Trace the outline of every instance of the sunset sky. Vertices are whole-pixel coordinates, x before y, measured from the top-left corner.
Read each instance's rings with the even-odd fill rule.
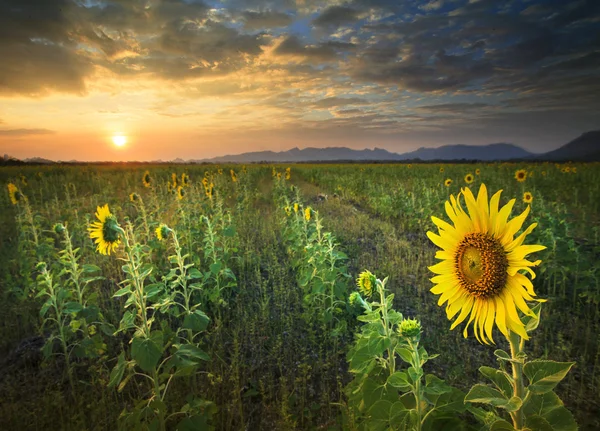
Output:
[[[411,151],[422,146],[510,142],[537,153],[555,149],[586,131],[600,129],[600,0],[529,0],[362,0],[329,2],[314,0],[76,0],[0,0],[0,153],[22,158],[39,156],[55,160],[145,160],[198,159],[258,150],[282,151],[295,147],[345,146],[358,149],[378,147],[397,152]],[[119,147],[112,140],[123,135],[127,142]]]

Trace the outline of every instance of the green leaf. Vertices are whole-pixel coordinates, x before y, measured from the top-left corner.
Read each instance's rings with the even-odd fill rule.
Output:
[[[213,275],[218,275],[222,267],[222,263],[220,262],[216,262],[210,265],[210,270]]]
[[[515,429],[512,424],[505,420],[501,419],[492,423],[489,428],[489,431],[515,431]]]
[[[538,303],[531,309],[535,316],[525,316],[523,319],[523,324],[524,322],[526,332],[529,333],[536,329],[539,325],[541,314],[541,310],[542,304]]]
[[[414,430],[419,419],[418,415],[415,409],[406,409],[402,402],[395,402],[390,411],[390,428],[396,431],[410,431]]]
[[[439,395],[450,392],[452,391],[452,387],[445,383],[445,381],[432,374],[428,374],[425,379],[426,383],[425,389],[425,393],[429,395]]]
[[[147,372],[152,372],[158,363],[162,354],[162,331],[154,331],[149,338],[145,338],[137,337],[133,339],[131,349],[132,358],[137,362],[141,369]]]
[[[100,272],[101,270],[101,268],[95,265],[91,264],[83,264],[82,267],[83,272],[87,273],[91,273]]]
[[[77,302],[69,302],[64,305],[62,312],[65,314],[77,313],[81,311],[83,308],[81,304]]]
[[[380,400],[373,404],[373,405],[369,410],[369,415],[371,420],[376,420],[381,421],[388,422],[390,418],[390,411],[392,407],[392,403],[387,400]]]
[[[144,292],[145,294],[147,299],[151,299],[159,293],[160,293],[164,286],[162,283],[154,283],[148,285],[144,287]]]
[[[518,397],[512,397],[509,401],[500,391],[485,385],[477,384],[474,385],[465,398],[465,402],[481,403],[505,409],[509,412],[517,411],[522,405],[522,400]]]
[[[203,274],[197,269],[195,268],[191,268],[188,272],[188,279],[201,279],[203,278]]]
[[[388,377],[387,384],[392,386],[403,391],[409,390],[410,386],[406,372],[398,371]]]
[[[113,293],[113,297],[120,297],[128,294],[131,293],[131,290],[129,286],[122,288],[119,290],[114,294]]]
[[[480,373],[492,381],[494,384],[507,398],[513,395],[513,387],[510,380],[508,375],[504,372],[487,366],[483,366],[479,368]]]
[[[541,395],[532,394],[524,405],[522,410],[527,417],[539,416],[544,418],[547,422],[551,424],[553,430],[558,431],[577,431],[577,425],[573,416],[564,406],[561,400],[554,392],[550,391]]]
[[[526,424],[527,428],[538,431],[554,431],[553,427],[543,416],[534,415],[526,418]]]
[[[210,322],[210,318],[206,314],[200,310],[196,310],[191,314],[187,314],[184,319],[183,324],[183,328],[190,329],[195,332],[200,332],[206,330]]]
[[[116,365],[111,372],[108,387],[114,387],[120,383],[122,379],[126,366],[125,355],[123,351],[118,357],[118,361]]]
[[[402,360],[410,364],[412,364],[413,357],[411,351],[405,348],[396,348],[396,353],[400,356]]]
[[[498,349],[494,351],[494,355],[498,358],[504,360],[510,361],[511,360],[511,356],[506,352],[504,350]]]
[[[528,389],[535,394],[543,394],[553,390],[556,386],[566,375],[574,364],[574,362],[558,362],[546,360],[535,360],[525,364],[523,369],[524,373],[528,378],[530,382]]]
[[[200,348],[194,345],[188,344],[180,345],[175,354],[180,358],[191,360],[195,362],[206,361],[210,361],[210,356]]]

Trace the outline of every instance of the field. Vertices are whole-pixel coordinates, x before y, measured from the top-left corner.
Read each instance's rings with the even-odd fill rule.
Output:
[[[512,216],[532,208],[525,224],[538,223],[525,242],[546,246],[532,260],[541,259],[533,284],[538,297],[544,298],[539,326],[524,347],[528,357],[575,363],[555,390],[582,429],[600,429],[600,169],[598,164],[367,164],[235,165],[110,165],[9,167],[1,170],[0,248],[0,430],[216,429],[220,430],[387,429],[388,422],[376,423],[376,410],[364,411],[368,393],[385,399],[390,394],[358,385],[356,380],[389,362],[388,343],[372,354],[382,360],[358,366],[358,333],[375,324],[351,298],[359,274],[367,269],[386,283],[390,311],[421,322],[420,344],[431,354],[423,369],[464,394],[483,378],[478,368],[498,366],[495,349],[509,350],[509,344],[494,326],[495,346],[479,343],[471,333],[464,339],[462,324],[454,330],[431,290],[436,248],[425,233],[437,230],[430,216],[447,219],[444,203],[467,185],[476,193],[483,182],[491,195],[502,188],[501,205],[516,197]],[[109,243],[110,255],[98,252],[89,231],[99,207],[106,205],[114,218],[102,209],[100,232]],[[461,429],[482,429],[482,411],[474,407],[460,410]],[[429,401],[436,397],[432,378],[427,378]],[[561,425],[543,429],[570,430],[569,419]],[[518,170],[527,172],[523,182],[515,177]],[[391,367],[407,368],[399,358]],[[423,429],[442,429],[424,421]]]

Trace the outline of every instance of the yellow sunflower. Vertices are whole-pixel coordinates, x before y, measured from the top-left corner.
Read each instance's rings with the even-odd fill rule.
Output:
[[[533,201],[533,197],[531,193],[529,192],[525,192],[523,195],[523,202],[528,203],[528,204],[532,202]]]
[[[235,172],[232,168],[230,171],[231,177],[233,182],[237,182],[237,177]]]
[[[182,200],[185,197],[186,193],[186,192],[183,186],[179,186],[177,189],[177,198],[178,200]]]
[[[285,212],[287,216],[291,216],[292,212],[291,208],[288,206],[287,205],[284,209]]]
[[[515,179],[520,182],[524,182],[526,179],[527,175],[527,171],[523,169],[519,170],[518,169],[515,173]]]
[[[309,207],[304,209],[304,216],[306,221],[310,221],[311,217],[311,208]]]
[[[475,174],[479,176],[481,172],[480,169],[476,169],[475,172]]]
[[[161,241],[167,238],[171,230],[166,224],[162,223],[155,229],[155,230],[157,238]]]
[[[515,234],[520,230],[530,210],[529,205],[523,213],[509,221],[509,216],[516,200],[512,199],[499,210],[500,190],[489,199],[486,187],[482,183],[476,200],[470,188],[464,188],[457,198],[452,195],[444,206],[453,225],[433,216],[432,220],[440,233],[426,232],[431,241],[443,250],[437,251],[436,256],[441,262],[428,268],[436,275],[431,280],[435,285],[430,291],[439,296],[438,306],[447,302],[446,313],[449,320],[460,313],[450,328],[453,329],[470,315],[463,334],[467,338],[469,325],[474,322],[474,334],[480,342],[488,343],[488,338],[493,344],[492,331],[494,323],[507,338],[509,330],[528,340],[528,336],[516,308],[528,315],[534,314],[525,301],[545,301],[536,299],[532,283],[521,271],[528,272],[533,279],[535,275],[531,267],[539,265],[540,261],[531,262],[524,258],[531,253],[545,249],[543,245],[523,245],[525,238],[538,224],[533,223],[515,239]],[[468,213],[462,208],[461,194],[465,201]]]
[[[91,223],[88,229],[90,233],[90,238],[95,239],[96,247],[96,251],[104,255],[110,255],[110,253],[116,250],[120,243],[121,229],[115,216],[111,213],[107,204],[102,207],[98,206],[95,214],[98,221]]]
[[[464,179],[467,184],[471,184],[474,180],[474,176],[473,175],[469,173],[464,178]]]
[[[439,172],[442,173],[444,172],[444,167],[440,167]]]
[[[357,285],[361,293],[366,297],[371,297],[373,290],[376,284],[376,278],[374,274],[367,270],[366,270],[359,274],[357,281]]]
[[[137,202],[139,199],[139,195],[136,193],[134,192],[129,195],[129,197],[131,202]]]
[[[448,179],[445,180],[444,184],[447,188],[448,187],[452,184],[452,180],[448,178]]]
[[[15,205],[19,202],[22,196],[15,184],[11,183],[10,182],[7,186],[10,199],[12,204]]]
[[[186,173],[182,173],[181,178],[181,182],[183,186],[189,186],[189,177]]]
[[[176,173],[172,173],[171,177],[172,179],[172,186],[173,188],[177,188],[178,186],[178,177]]]
[[[299,209],[299,205],[298,203],[294,203],[293,207],[294,213],[297,213]]]
[[[291,169],[289,166],[287,169],[286,167],[285,174],[285,178],[286,180],[290,180],[291,178]]]
[[[142,180],[144,187],[149,188],[151,185],[151,179],[149,171],[145,171],[144,176],[143,174]]]

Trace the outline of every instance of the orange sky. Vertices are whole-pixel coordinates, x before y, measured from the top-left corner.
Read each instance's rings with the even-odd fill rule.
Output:
[[[20,158],[42,157],[54,160],[146,160],[199,159],[250,151],[332,146],[359,148],[378,147],[401,153],[425,146],[510,142],[534,152],[549,151],[598,126],[600,111],[600,74],[596,61],[600,40],[587,37],[600,18],[600,9],[583,2],[549,6],[542,0],[516,1],[499,8],[497,1],[419,0],[414,2],[351,0],[342,3],[317,0],[86,0],[78,2],[71,0],[4,0],[0,7],[0,153]],[[128,142],[122,149],[112,144],[112,136],[126,135]]]

